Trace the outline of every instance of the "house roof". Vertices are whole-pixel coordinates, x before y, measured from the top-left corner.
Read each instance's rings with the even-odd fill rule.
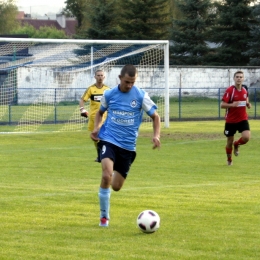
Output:
[[[24,11],[18,11],[16,18],[19,20],[24,19],[25,14]]]
[[[76,32],[77,20],[71,19],[66,19],[66,24],[65,28],[62,28],[56,20],[38,19],[29,19],[23,18],[25,19],[18,19],[22,25],[28,24],[33,26],[34,28],[38,30],[41,27],[47,26],[49,27],[53,27],[59,30],[63,30],[67,36],[71,37],[76,34]]]
[[[78,26],[77,20],[72,20],[68,19],[67,21],[66,19],[66,27],[65,29],[66,35],[71,36],[76,34],[76,30],[77,24]]]

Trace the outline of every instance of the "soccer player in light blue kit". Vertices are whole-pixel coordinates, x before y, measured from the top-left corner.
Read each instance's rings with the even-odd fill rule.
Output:
[[[137,70],[135,66],[131,65],[124,65],[119,76],[120,84],[114,88],[106,91],[101,99],[101,106],[95,117],[95,127],[90,137],[95,141],[99,141],[99,147],[101,150],[102,177],[98,195],[100,206],[100,226],[107,227],[109,223],[110,215],[110,185],[114,191],[119,191],[122,187],[130,169],[131,165],[135,159],[136,155],[136,140],[138,136],[138,132],[142,119],[143,112],[145,112],[152,118],[153,124],[153,149],[160,148],[160,117],[156,111],[157,107],[145,91],[134,85],[137,77]],[[103,114],[107,111],[107,118],[102,126],[102,120]]]

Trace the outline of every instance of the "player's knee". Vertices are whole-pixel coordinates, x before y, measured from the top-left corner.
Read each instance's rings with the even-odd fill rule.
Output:
[[[120,191],[121,187],[121,186],[113,184],[111,186],[114,191]]]
[[[113,178],[111,185],[112,189],[115,191],[119,191],[121,188],[123,184],[123,183],[114,179]]]
[[[249,141],[250,137],[248,136],[249,137],[244,137],[243,139],[244,143],[247,143]]]
[[[107,174],[103,174],[102,177],[102,183],[106,186],[110,185],[111,181],[111,176]]]

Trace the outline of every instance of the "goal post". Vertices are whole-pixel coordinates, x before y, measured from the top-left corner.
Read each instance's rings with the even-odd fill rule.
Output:
[[[118,76],[122,67],[126,64],[134,64],[138,70],[138,77],[135,84],[146,91],[156,103],[164,127],[169,127],[169,41],[103,40],[70,40],[14,38],[0,38],[0,124],[1,132],[73,131],[85,129],[87,120],[79,115],[79,100],[86,88],[95,82],[93,74],[98,68],[105,71],[106,78],[104,83],[111,88],[115,87],[119,82]],[[144,116],[142,127],[151,127],[151,122],[149,116]]]

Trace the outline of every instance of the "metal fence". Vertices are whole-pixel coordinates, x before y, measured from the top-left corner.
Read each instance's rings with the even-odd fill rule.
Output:
[[[210,89],[202,88],[172,88],[170,91],[170,120],[222,120],[225,115],[225,109],[221,109],[220,105],[222,97],[226,89],[227,88],[208,88]],[[247,110],[249,118],[259,119],[260,115],[259,107],[260,103],[260,92],[259,88],[249,88],[249,100],[252,106],[251,109]]]
[[[39,111],[45,107],[51,107],[43,123],[54,124],[67,122],[71,116],[78,109],[80,97],[86,89],[59,89],[53,88],[51,89],[19,89],[13,96],[12,100],[8,100],[8,104],[0,104],[0,125],[12,125],[17,124],[28,110],[39,109]],[[225,114],[225,110],[220,108],[221,99],[226,88],[170,88],[170,96],[169,117],[170,121],[176,121],[181,120],[185,121],[190,120],[222,120]],[[257,119],[260,118],[259,101],[260,103],[260,92],[259,88],[249,88],[249,98],[253,108],[248,109],[249,118]],[[164,102],[160,102],[159,109],[160,112],[164,111]],[[151,95],[156,103],[159,97]],[[164,91],[162,88],[161,91],[163,97]],[[161,114],[162,118],[165,115]]]

